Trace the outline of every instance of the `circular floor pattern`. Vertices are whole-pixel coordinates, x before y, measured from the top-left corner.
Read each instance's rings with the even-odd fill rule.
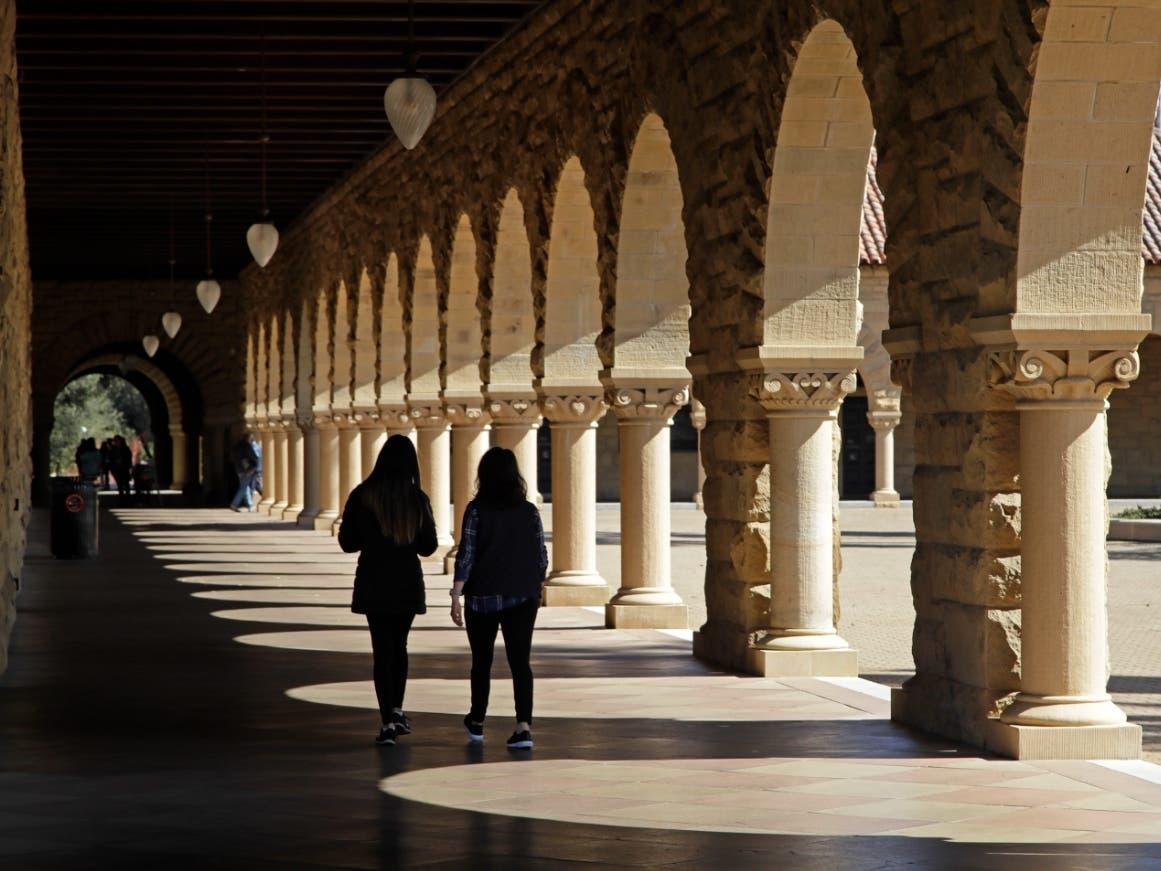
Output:
[[[237,636],[234,640],[240,643],[253,646],[320,652],[329,652],[370,654],[372,649],[368,630],[364,627],[360,630],[313,630],[261,633]]]
[[[324,574],[287,576],[276,574],[222,574],[220,575],[195,575],[183,576],[177,579],[180,583],[196,585],[259,588],[351,588],[353,583],[352,574]]]
[[[319,605],[326,606],[349,605],[351,601],[351,593],[348,582],[348,589],[323,589],[301,588],[282,589],[278,588],[260,588],[200,591],[191,594],[196,598],[220,601],[265,604],[298,605]]]
[[[164,563],[163,568],[176,572],[203,572],[213,568],[228,573],[269,574],[272,564],[248,560],[243,562],[231,562],[209,563],[204,562]],[[294,561],[291,556],[284,556],[278,564],[278,572],[286,574],[335,574],[335,569],[344,567],[340,560],[321,562]]]
[[[311,606],[291,607],[249,608],[210,612],[212,616],[222,619],[238,621],[264,623],[275,623],[295,625],[347,626],[366,626],[366,617],[350,612],[349,607]]]
[[[972,843],[1152,843],[1161,827],[1161,809],[1123,794],[1110,794],[1080,780],[1012,761],[795,757],[611,761],[576,759],[534,760],[534,750],[519,754],[506,751],[500,736],[480,753],[502,761],[408,771],[379,781],[381,790],[394,796],[426,804],[513,817],[617,827],[665,828],[692,831],[782,835],[910,837]]]

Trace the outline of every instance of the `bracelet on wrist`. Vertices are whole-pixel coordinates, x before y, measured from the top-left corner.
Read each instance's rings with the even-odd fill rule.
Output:
[[[449,595],[454,598],[456,598],[462,595],[462,592],[457,592],[454,588],[449,591]]]

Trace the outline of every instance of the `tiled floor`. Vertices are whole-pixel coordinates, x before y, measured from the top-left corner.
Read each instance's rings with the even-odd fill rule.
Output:
[[[536,748],[520,755],[504,749],[512,698],[499,661],[485,745],[469,747],[459,721],[467,703],[467,641],[446,617],[446,577],[430,576],[430,609],[413,630],[408,706],[416,731],[392,748],[375,748],[368,633],[346,607],[352,561],[327,536],[228,511],[137,511],[103,516],[101,558],[61,563],[48,558],[43,516],[36,517],[9,672],[0,680],[0,867],[5,869],[174,868],[552,868],[573,865],[648,868],[1161,868],[1161,769],[1144,763],[1022,762],[999,760],[896,727],[886,719],[885,687],[860,680],[768,680],[717,673],[692,660],[683,633],[605,630],[599,613],[583,609],[544,609],[538,624],[533,661],[537,676]]]

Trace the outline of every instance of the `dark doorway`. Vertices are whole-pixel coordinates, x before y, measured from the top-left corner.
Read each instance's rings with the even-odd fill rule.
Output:
[[[866,396],[851,395],[843,401],[839,417],[842,439],[840,471],[840,494],[843,499],[867,499],[875,488],[875,434],[867,418],[868,404]]]

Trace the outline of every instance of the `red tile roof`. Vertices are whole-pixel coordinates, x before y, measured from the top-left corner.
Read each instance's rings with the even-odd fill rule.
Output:
[[[1146,193],[1143,216],[1142,254],[1147,264],[1161,265],[1161,106],[1158,115],[1158,126],[1154,132],[1146,184]],[[886,228],[882,205],[884,196],[877,182],[875,171],[877,162],[876,152],[872,149],[860,233],[860,263],[864,265],[885,265],[885,252]]]

